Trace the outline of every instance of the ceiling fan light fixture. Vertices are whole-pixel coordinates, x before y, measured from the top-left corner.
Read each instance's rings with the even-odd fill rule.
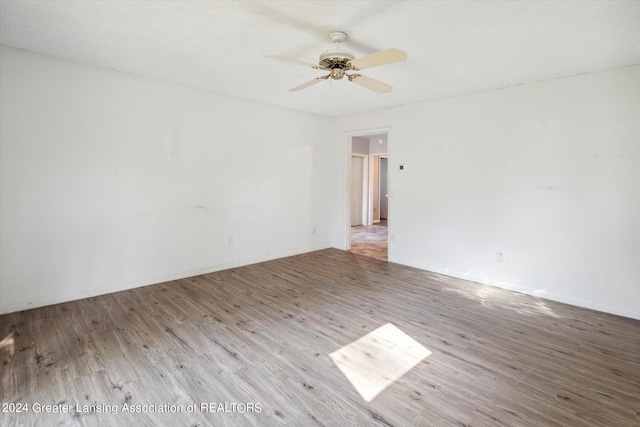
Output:
[[[335,80],[338,80],[342,79],[345,75],[345,70],[341,68],[333,68],[335,69],[331,69],[331,72],[330,77]]]

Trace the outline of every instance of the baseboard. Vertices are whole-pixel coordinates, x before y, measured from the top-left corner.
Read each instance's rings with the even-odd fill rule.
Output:
[[[253,264],[330,248],[331,244],[325,244],[297,250],[287,251],[264,255],[263,257],[254,257],[199,269],[142,279],[100,288],[84,289],[62,295],[56,294],[48,295],[36,300],[27,302],[22,302],[0,307],[0,314],[5,314],[73,301],[122,291],[186,278]]]
[[[640,320],[640,312],[632,310],[628,310],[599,303],[559,294],[552,293],[542,289],[535,289],[499,281],[494,281],[484,278],[466,274],[459,274],[453,271],[439,271],[434,267],[427,267],[416,265],[404,264],[412,267],[450,277],[473,282],[482,285],[486,285],[537,297],[548,300],[597,311],[638,320]],[[401,262],[393,261],[399,264],[403,264]]]

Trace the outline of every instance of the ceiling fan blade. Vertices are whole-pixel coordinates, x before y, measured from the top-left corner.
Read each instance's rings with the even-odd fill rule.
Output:
[[[377,93],[386,93],[390,92],[393,88],[391,86],[369,77],[358,74],[353,74],[348,76],[349,80],[350,81]]]
[[[323,80],[324,80],[328,79],[330,75],[328,75],[324,76],[318,77],[301,85],[300,85],[289,90],[290,91],[298,91],[304,89],[313,85]]]
[[[406,52],[399,49],[392,48],[356,59],[349,62],[352,70],[359,70],[402,61],[407,59],[407,55]]]
[[[264,57],[281,61],[297,64],[319,69],[319,65],[308,62],[290,58],[279,56],[262,55],[264,56]]]

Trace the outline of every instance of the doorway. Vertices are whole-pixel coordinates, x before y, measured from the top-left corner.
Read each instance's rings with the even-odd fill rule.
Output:
[[[388,227],[389,221],[388,178],[388,132],[377,132],[376,133],[355,135],[349,137],[350,170],[349,175],[349,250],[354,253],[384,260],[388,260]]]

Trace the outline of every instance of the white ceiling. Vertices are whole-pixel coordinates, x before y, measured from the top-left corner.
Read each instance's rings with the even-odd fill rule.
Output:
[[[640,1],[513,1],[455,1],[26,1],[3,0],[0,4],[0,42],[5,45],[252,100],[332,116],[337,116],[490,89],[632,65],[640,64]],[[267,59],[262,55],[280,55],[316,63],[320,52],[333,47],[326,35],[332,30],[343,30],[350,35],[342,48],[353,51],[357,57],[395,46],[408,52],[408,61],[365,70],[361,73],[395,86],[391,93],[380,95],[346,81],[325,81],[299,92],[288,92],[291,88],[321,75],[321,71],[294,64]]]

